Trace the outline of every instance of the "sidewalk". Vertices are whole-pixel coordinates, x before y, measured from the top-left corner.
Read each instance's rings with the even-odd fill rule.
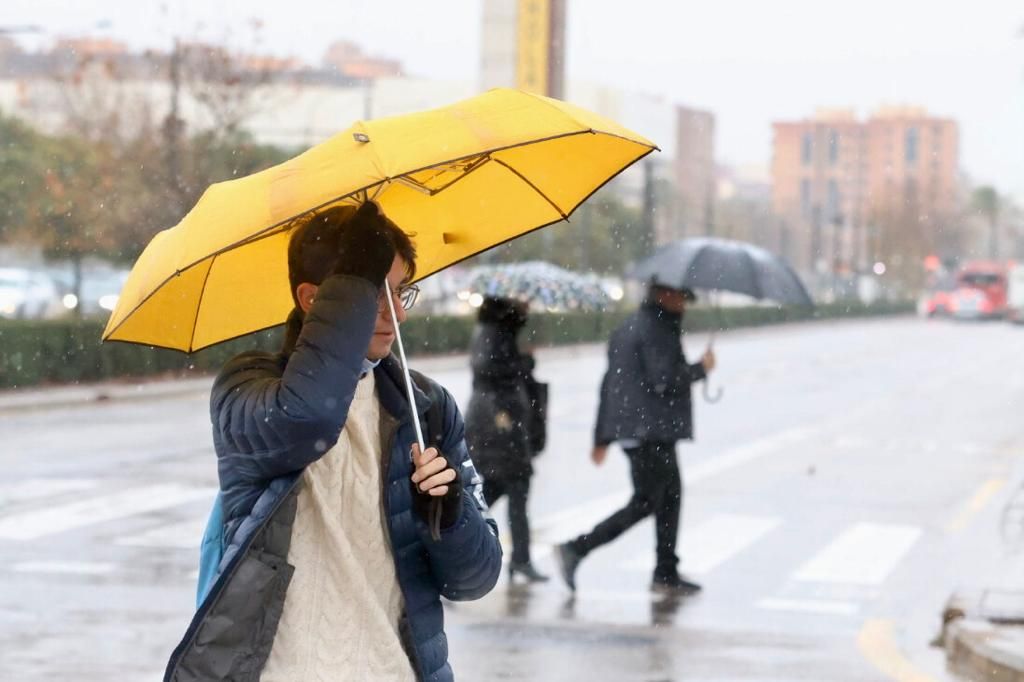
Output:
[[[213,380],[211,375],[192,378],[142,378],[135,380],[121,380],[88,384],[5,390],[0,393],[0,413],[25,410],[51,409],[80,406],[108,400],[129,400],[170,398],[190,393],[208,392]]]
[[[145,377],[87,384],[16,389],[0,391],[0,413],[24,410],[49,409],[80,406],[108,400],[138,400],[171,398],[192,393],[208,393],[213,381],[213,375],[204,375],[191,378],[163,378]],[[410,363],[413,368],[427,373],[469,368],[469,359],[465,353],[451,355],[425,356],[411,358]],[[536,350],[537,359],[551,361],[581,353],[603,350],[603,344],[579,344]]]
[[[949,669],[967,680],[981,682],[1024,682],[1024,552],[1019,551],[1004,561],[996,574],[988,580],[989,587],[956,593],[951,597],[943,614],[943,630],[940,641],[946,652]]]

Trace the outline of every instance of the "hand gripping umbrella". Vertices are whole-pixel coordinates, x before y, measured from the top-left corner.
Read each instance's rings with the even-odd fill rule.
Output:
[[[712,238],[690,238],[666,244],[635,266],[629,273],[634,279],[679,290],[698,289],[715,292],[726,291],[744,294],[760,300],[767,299],[786,305],[813,307],[813,302],[799,277],[783,259],[762,248],[744,242]],[[721,388],[713,397],[709,392],[708,384],[705,380],[703,390],[706,401],[715,402],[721,397]],[[713,346],[716,330],[712,328],[708,348]],[[720,318],[720,308],[715,304],[715,309]]]
[[[582,202],[613,177],[657,148],[652,142],[607,119],[567,103],[515,90],[497,89],[449,106],[407,115],[361,122],[290,160],[250,176],[212,185],[179,224],[157,234],[134,265],[102,338],[190,352],[282,323],[292,308],[286,254],[291,229],[314,212],[333,205],[375,200],[389,218],[409,233],[418,251],[417,272],[421,278],[523,234],[565,220]],[[411,405],[415,404],[400,336],[399,345]],[[416,432],[423,448],[419,423]]]

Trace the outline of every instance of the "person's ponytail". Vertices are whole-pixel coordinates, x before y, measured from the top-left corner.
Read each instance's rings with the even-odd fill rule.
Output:
[[[286,320],[284,340],[281,349],[281,353],[287,357],[291,355],[297,343],[304,321],[304,313],[300,307],[296,306],[291,312]]]

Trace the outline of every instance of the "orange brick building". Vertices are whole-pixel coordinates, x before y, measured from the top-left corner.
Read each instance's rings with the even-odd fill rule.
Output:
[[[773,123],[772,194],[773,210],[780,222],[780,249],[803,272],[860,269],[901,241],[920,241],[923,248],[934,248],[934,237],[957,211],[958,127],[953,120],[930,117],[923,108],[882,108],[862,122],[850,110],[821,110],[811,120]]]

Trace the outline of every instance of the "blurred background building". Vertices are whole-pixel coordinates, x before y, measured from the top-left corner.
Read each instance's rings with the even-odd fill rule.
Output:
[[[424,79],[385,52],[342,39],[327,44],[316,63],[266,53],[254,39],[249,49],[178,38],[170,50],[135,50],[108,36],[58,37],[33,51],[0,31],[0,122],[17,121],[44,136],[68,136],[105,150],[106,182],[124,185],[116,167],[144,164],[147,191],[162,184],[171,188],[155,198],[139,194],[132,210],[145,216],[142,222],[123,216],[112,240],[131,237],[117,249],[109,239],[102,256],[127,262],[155,230],[175,223],[208,183],[258,169],[326,139],[358,119],[382,117],[443,105],[492,87],[516,87],[564,99],[613,119],[655,141],[661,149],[614,180],[583,208],[576,227],[546,230],[538,240],[565,240],[567,265],[613,275],[652,245],[690,236],[711,235],[753,242],[787,257],[820,297],[831,298],[856,295],[859,281],[882,270],[908,292],[923,284],[923,263],[929,256],[951,268],[964,259],[1024,257],[1024,232],[1019,210],[989,187],[976,188],[960,169],[958,124],[921,107],[881,107],[865,117],[850,109],[820,109],[810,118],[772,123],[773,140],[763,165],[729,166],[716,158],[716,136],[722,134],[715,112],[665,96],[568,76],[565,67],[570,4],[565,0],[482,0],[477,80]],[[34,245],[15,217],[0,217],[0,247],[0,263]],[[57,234],[36,246],[37,259],[92,256],[89,239],[72,248]],[[528,238],[503,257],[543,257],[553,244],[532,247]],[[584,228],[603,237],[582,242],[572,230]],[[87,197],[90,187],[66,190]]]
[[[897,267],[904,263],[918,266],[929,253],[951,255],[958,249],[959,146],[957,125],[953,120],[932,116],[921,107],[882,107],[862,121],[850,110],[819,110],[814,117],[800,121],[774,123],[771,170],[773,211],[780,221],[773,245],[805,273],[828,277],[849,277],[888,255]]]

